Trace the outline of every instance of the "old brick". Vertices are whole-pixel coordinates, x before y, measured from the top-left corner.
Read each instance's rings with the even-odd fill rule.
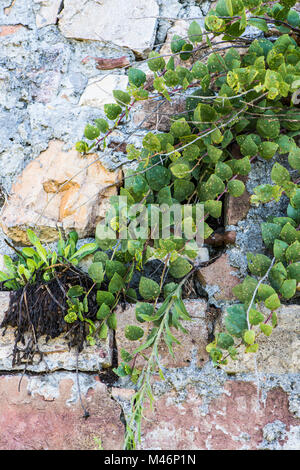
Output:
[[[234,298],[232,291],[232,288],[240,282],[239,278],[234,274],[238,271],[229,264],[228,254],[224,254],[214,262],[206,267],[198,269],[197,275],[199,282],[204,286],[217,286],[218,289],[214,296],[217,300],[229,300]]]
[[[173,344],[174,358],[170,355],[167,347],[163,341],[159,349],[161,364],[166,367],[180,367],[189,366],[195,354],[198,365],[202,365],[207,360],[208,356],[205,348],[209,341],[208,339],[212,326],[206,315],[206,302],[202,300],[185,300],[184,303],[193,321],[184,321],[183,326],[187,329],[187,334],[173,329],[172,333],[180,342],[180,344]],[[137,348],[140,342],[127,340],[125,336],[125,327],[128,325],[135,325],[141,327],[145,332],[148,331],[149,323],[140,323],[136,320],[135,313],[135,305],[127,307],[123,312],[120,308],[117,313],[118,319],[118,327],[116,334],[117,347],[119,352],[119,362],[121,362],[120,351],[122,348],[131,353]],[[135,365],[141,368],[144,364],[144,360],[140,355],[136,361]]]
[[[24,377],[18,391],[20,376],[0,376],[0,425],[1,429],[0,450],[78,450],[97,449],[95,438],[101,439],[103,449],[121,449],[124,436],[124,426],[119,419],[121,410],[119,405],[111,399],[105,385],[99,382],[95,376],[79,374],[83,402],[91,415],[88,419],[84,419],[78,396],[75,374],[56,373],[51,375],[34,377]]]
[[[226,193],[225,202],[225,225],[237,225],[238,222],[242,220],[246,217],[251,206],[250,203],[250,195],[246,189],[242,196],[238,197],[234,197]],[[239,179],[245,183],[247,181],[247,177],[239,177]]]
[[[242,196],[238,197],[234,197],[226,193],[225,200],[225,225],[236,225],[239,221],[244,219],[247,215],[250,208],[250,195],[246,189]],[[240,159],[244,156],[241,153],[239,145],[236,143],[234,143],[231,148],[232,156],[236,159]],[[247,181],[247,176],[240,176],[237,178],[245,184]]]
[[[290,448],[286,442],[289,430],[296,428],[300,424],[300,420],[293,417],[290,412],[287,394],[280,389],[271,390],[268,394],[264,406],[257,401],[257,389],[252,383],[228,381],[225,385],[223,393],[210,401],[207,411],[203,411],[203,405],[205,401],[205,395],[201,396],[195,387],[189,386],[186,401],[178,400],[178,394],[174,391],[169,392],[157,399],[154,403],[153,412],[148,408],[144,407],[145,419],[143,425],[141,448],[147,449],[192,450],[190,449],[209,450],[255,450],[260,448],[263,440],[263,428],[269,423],[280,420],[286,428],[287,434],[279,443],[284,448]],[[295,443],[298,448],[300,444],[299,440]]]
[[[24,26],[20,24],[18,25],[1,25],[0,28],[0,37],[2,37],[14,34],[19,30],[23,28],[24,28]]]

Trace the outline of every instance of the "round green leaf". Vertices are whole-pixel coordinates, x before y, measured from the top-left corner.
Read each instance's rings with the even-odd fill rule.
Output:
[[[114,120],[121,114],[122,110],[122,109],[119,105],[115,104],[105,104],[104,107],[104,111],[106,115],[109,120]],[[98,131],[99,133],[99,130]]]
[[[139,87],[145,83],[146,79],[146,74],[141,70],[134,68],[130,68],[128,74],[128,76],[129,82],[137,87]]]
[[[96,316],[97,320],[102,320],[108,317],[110,313],[110,308],[107,304],[103,303],[102,303],[101,307],[98,310]]]
[[[232,346],[233,346],[234,342],[234,340],[231,335],[221,332],[223,333],[218,334],[217,341],[217,346],[223,349],[227,349]]]
[[[158,297],[160,293],[160,289],[158,283],[154,281],[143,276],[142,276],[139,283],[139,291],[141,296],[146,300],[153,300],[157,297]]]
[[[96,283],[100,283],[103,281],[104,277],[103,264],[100,262],[94,262],[89,266],[88,273],[92,280]]]
[[[87,124],[85,128],[84,133],[85,137],[89,140],[93,140],[100,136],[100,132],[98,128],[98,127],[93,126],[89,124]]]
[[[145,315],[150,317],[153,315],[154,311],[154,306],[151,304],[143,302],[138,302],[136,305],[136,307],[135,312],[137,321],[141,322],[142,323],[147,320],[143,319],[141,315]]]
[[[261,322],[260,327],[261,331],[267,336],[270,336],[272,332],[273,329],[272,326],[262,323]]]
[[[174,262],[170,264],[170,266],[169,273],[175,278],[181,278],[188,274],[192,268],[192,265],[185,259],[181,257],[178,257]]]
[[[244,333],[243,338],[246,344],[252,345],[255,341],[255,332],[252,330],[248,330]]]
[[[113,90],[113,95],[117,103],[121,106],[125,106],[129,104],[131,99],[129,93],[125,92],[121,90]]]
[[[280,300],[277,294],[273,294],[265,300],[265,305],[268,309],[273,310],[275,310],[280,307],[281,303],[280,304]]]
[[[143,329],[137,326],[133,325],[127,325],[125,328],[125,336],[128,340],[133,341],[139,340],[139,339],[143,337],[144,333]]]
[[[262,322],[263,322],[264,318],[263,314],[257,310],[253,309],[250,309],[249,314],[249,321],[251,325],[257,325]]]
[[[232,180],[228,182],[227,186],[229,194],[234,197],[239,197],[243,194],[245,190],[245,186],[243,182],[239,180]]]

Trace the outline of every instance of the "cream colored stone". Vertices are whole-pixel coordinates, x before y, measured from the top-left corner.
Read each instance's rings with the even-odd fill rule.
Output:
[[[154,42],[157,21],[155,17],[159,15],[159,10],[156,0],[148,0],[144,3],[139,0],[128,0],[124,1],[116,0],[87,0],[83,2],[82,0],[64,0],[64,8],[60,16],[59,25],[62,33],[69,38],[85,39],[101,41],[108,41],[117,45],[130,48],[141,54],[146,51],[151,50]]]
[[[228,365],[224,366],[225,370],[230,373],[248,373],[255,372],[255,355],[257,362],[257,368],[259,372],[268,374],[273,373],[279,374],[282,373],[299,373],[300,369],[300,305],[291,305],[287,306],[283,306],[277,311],[278,319],[278,326],[272,330],[272,334],[268,337],[260,333],[257,341],[259,345],[259,351],[255,354],[251,353],[243,354],[243,347],[239,348],[240,352],[239,359],[236,361],[229,360]]]
[[[177,35],[184,39],[188,40],[188,30],[190,23],[189,21],[181,20],[176,20],[173,25],[168,31],[167,37],[165,43],[160,50],[160,54],[163,55],[166,62],[168,61],[171,54],[172,54],[171,47],[171,43],[174,35]],[[184,62],[184,66],[188,67],[192,67],[194,61],[201,58],[205,52],[205,50],[201,49],[194,52],[192,58]],[[175,67],[179,65],[182,66],[183,64],[179,54],[177,54],[174,56]],[[204,35],[202,40],[201,45],[205,45],[206,38]],[[198,48],[201,44],[194,44],[194,49]],[[203,31],[203,24],[198,21]]]
[[[80,99],[79,105],[84,106],[89,106],[94,107],[103,108],[104,104],[112,103],[116,102],[113,96],[113,90],[117,89],[125,91],[128,83],[128,78],[124,75],[111,74],[103,77],[101,76],[95,77],[90,80]]]
[[[77,354],[76,347],[69,350],[67,340],[63,334],[58,337],[47,342],[45,337],[41,337],[38,342],[39,344],[39,349],[44,355],[42,362],[38,362],[37,356],[35,363],[27,366],[27,371],[44,372],[59,370],[76,370]],[[93,372],[97,372],[105,368],[110,367],[112,363],[113,337],[112,331],[110,331],[106,340],[100,340],[96,338],[96,343],[94,346],[86,345],[78,357],[78,368],[80,371]],[[4,330],[0,329],[0,371],[17,370],[23,370],[26,363],[12,367],[12,356],[15,339],[14,333],[16,329],[9,326],[4,336],[2,334]],[[4,318],[4,314],[9,305],[10,294],[5,292],[0,292],[0,325]]]
[[[30,227],[34,229],[43,242],[51,242],[58,238],[58,226],[67,231],[76,230],[80,238],[94,236],[96,224],[104,218],[109,205],[109,196],[116,194],[116,186],[122,175],[121,171],[110,172],[98,161],[96,153],[83,156],[75,150],[63,151],[63,141],[51,141],[47,150],[41,153],[39,157],[28,165],[12,188],[12,192],[2,211],[1,224],[4,233],[16,242],[23,244],[28,244],[26,229]],[[109,185],[114,185],[105,189]]]
[[[35,2],[40,4],[40,8],[36,15],[36,24],[38,28],[39,28],[52,24],[56,24],[59,8],[61,4],[61,0],[41,0],[35,1]]]

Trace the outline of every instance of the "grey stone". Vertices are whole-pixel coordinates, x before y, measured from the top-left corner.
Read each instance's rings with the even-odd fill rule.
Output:
[[[241,37],[245,37],[249,39],[254,40],[259,38],[264,37],[264,32],[255,27],[250,25],[247,25],[245,30]]]
[[[247,263],[246,256],[247,252],[258,253],[266,253],[266,248],[263,242],[261,232],[261,223],[266,221],[269,216],[282,216],[286,215],[286,211],[288,200],[286,196],[282,196],[279,202],[271,202],[267,204],[262,204],[257,207],[251,207],[245,219],[239,222],[237,228],[235,228],[236,234],[237,232],[235,246],[227,249],[227,253],[229,257],[231,265],[238,268],[240,276],[243,277],[247,274]],[[271,161],[265,161],[259,160],[252,164],[252,168],[249,174],[246,186],[251,195],[255,187],[261,184],[272,183],[270,174],[274,163],[274,159]],[[277,157],[276,160],[281,164],[286,165],[286,159],[282,157]],[[229,226],[227,230],[233,228]]]
[[[186,7],[180,11],[179,18],[191,18],[190,22],[191,21],[193,21],[195,17],[196,18],[198,19],[203,16],[202,12],[201,7],[199,4],[195,4],[195,2],[190,2],[184,6]]]
[[[33,27],[35,26],[35,18],[33,6],[31,0],[14,0],[16,1],[8,0],[3,0],[0,10],[0,24],[9,25],[13,25],[20,24]]]
[[[207,14],[211,8],[211,2],[208,0],[202,0],[198,1],[198,0],[196,1],[201,4],[199,5],[202,12],[203,16],[206,16]]]
[[[184,8],[182,4],[177,0],[170,0],[166,2],[165,0],[159,0],[159,16],[165,18],[171,18],[170,20],[159,19],[158,23],[158,27],[156,37],[156,44],[160,45],[165,40],[168,30],[172,24],[172,18],[176,18],[179,14],[180,10]]]
[[[209,256],[209,252],[208,248],[204,247],[200,247],[198,250],[198,254],[194,261],[196,265],[200,263],[204,263],[209,261],[210,257]]]
[[[62,138],[67,144],[68,148],[73,147],[75,142],[83,137],[83,130],[87,122],[92,122],[95,118],[103,116],[103,111],[87,107],[84,111],[77,107],[81,95],[87,84],[89,78],[102,73],[95,71],[95,62],[92,57],[119,57],[126,54],[132,61],[134,56],[130,51],[126,51],[118,46],[92,41],[79,42],[74,40],[68,40],[61,35],[56,26],[49,26],[36,30],[19,30],[14,34],[1,38],[0,59],[0,89],[2,89],[0,111],[0,183],[4,188],[8,192],[17,175],[23,170],[27,162],[38,156],[40,152],[46,149],[49,141],[54,138]],[[82,60],[90,55],[92,59],[84,64]]]
[[[286,443],[285,441],[282,447],[282,450],[298,450],[299,452],[300,446],[300,426],[290,426],[289,430],[286,434]]]
[[[41,396],[47,401],[52,401],[59,398],[60,394],[60,382],[65,379],[69,380],[73,383],[70,396],[65,403],[70,406],[71,406],[78,402],[79,396],[77,382],[75,375],[71,372],[59,371],[49,374],[34,376],[28,376],[27,389],[28,393],[32,398],[36,395]],[[86,396],[89,391],[97,388],[97,382],[94,375],[79,372],[78,376],[79,378],[81,396]]]
[[[263,432],[263,437],[269,442],[276,441],[274,440],[282,439],[285,433],[285,428],[286,428],[285,424],[278,420],[277,420],[272,423],[269,423],[264,427]]]
[[[134,50],[141,55],[151,50],[154,42],[156,29],[156,17],[159,12],[156,0],[149,0],[145,3],[142,3],[138,0],[128,0],[120,3],[118,0],[103,0],[100,2],[96,0],[65,0],[63,9],[60,15],[59,25],[60,29],[65,36],[69,38],[84,39],[109,42]]]
[[[168,369],[162,368],[165,380],[158,380],[153,383],[153,392],[156,399],[172,391],[176,392],[175,403],[182,403],[187,399],[189,386],[193,386],[197,394],[202,397],[202,403],[199,409],[200,415],[205,416],[209,411],[209,403],[221,395],[224,391],[224,385],[228,378],[225,372],[214,368],[211,362],[207,362],[200,370],[197,366],[197,359],[195,356],[189,367]],[[130,409],[127,402],[130,398],[130,393],[122,393],[114,392],[113,396],[120,399],[118,401],[123,408],[125,415]],[[121,388],[126,387],[133,389],[134,385],[131,383],[126,384],[121,378],[114,386]]]
[[[279,441],[285,439],[287,435],[286,429],[286,425],[279,420],[275,421],[267,424],[263,429],[263,435],[264,441],[260,444],[259,448],[263,450],[279,450],[282,448]]]

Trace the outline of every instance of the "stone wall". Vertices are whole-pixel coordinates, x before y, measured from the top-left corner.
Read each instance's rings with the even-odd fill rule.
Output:
[[[134,128],[144,120],[139,136],[154,126],[163,129],[169,122],[145,118],[151,110],[142,106],[134,112],[131,122],[111,135],[105,154],[96,153],[83,161],[74,150],[74,143],[81,139],[86,123],[103,116],[103,104],[112,101],[112,89],[127,87],[126,65],[132,64],[147,70],[142,60],[155,44],[162,44],[162,51],[167,53],[170,39],[175,32],[185,35],[188,25],[184,18],[203,17],[209,9],[210,1],[166,0],[80,0],[2,0],[0,8],[0,189],[1,223],[7,235],[20,245],[25,243],[24,226],[35,226],[44,241],[54,241],[57,236],[56,224],[66,229],[76,228],[82,238],[93,236],[96,222],[103,216],[109,192],[99,197],[101,187],[119,180],[121,164],[127,159],[121,151],[113,151],[122,142],[135,142]],[[262,250],[259,223],[276,210],[271,204],[267,209],[249,208],[247,199],[235,200],[235,206],[229,197],[227,201],[227,228],[235,234],[236,243],[225,251],[220,259],[200,271],[199,278],[205,287],[205,299],[185,301],[193,321],[189,326],[190,334],[182,337],[173,360],[162,347],[160,352],[165,369],[165,381],[157,380],[155,387],[156,399],[153,412],[146,407],[141,449],[300,449],[300,362],[299,358],[300,310],[298,305],[282,307],[279,316],[279,325],[272,338],[262,342],[256,365],[252,356],[238,364],[228,364],[226,371],[214,369],[204,348],[220,323],[227,304],[232,300],[231,289],[246,272],[245,252]],[[124,346],[123,328],[127,321],[134,323],[133,308],[118,312],[121,320],[115,339],[111,333],[106,341],[85,348],[77,363],[75,351],[68,351],[64,338],[40,344],[44,354],[44,362],[28,367],[24,378],[21,370],[12,367],[11,359],[14,330],[10,330],[0,339],[0,449],[96,449],[100,438],[104,449],[121,449],[124,436],[124,422],[132,392],[132,384],[123,380],[113,382],[111,370],[116,361],[116,347]],[[247,187],[250,193],[253,186],[270,179],[270,162],[258,162],[248,178]],[[54,197],[58,188],[89,163],[89,168]],[[0,292],[0,320],[8,306],[9,294]],[[91,416],[84,420],[79,397],[76,367],[82,399]],[[2,253],[10,253],[0,232],[0,270]],[[262,34],[250,29],[246,34]],[[74,207],[86,209],[74,213]],[[173,20],[156,19],[157,15]],[[45,203],[51,201],[45,212]]]
[[[216,370],[212,365],[204,348],[217,321],[212,308],[203,300],[186,300],[185,305],[193,320],[187,326],[192,334],[180,336],[181,344],[174,349],[175,357],[171,358],[162,346],[160,352],[165,380],[157,378],[154,384],[155,399],[153,411],[146,406],[140,449],[208,450],[299,449],[300,439],[300,418],[299,343],[300,323],[299,306],[283,307],[279,313],[279,326],[272,339],[261,340],[257,370],[252,356],[237,365],[228,364],[227,370]],[[42,363],[27,366],[27,374],[23,377],[21,371],[25,366],[11,367],[13,328],[0,340],[0,449],[97,449],[99,439],[104,450],[121,449],[124,437],[124,424],[134,389],[128,380],[113,381],[111,371],[113,360],[113,343],[110,336],[107,341],[86,347],[79,357],[77,378],[76,371],[76,353],[68,351],[65,341],[62,337],[47,343],[40,339],[40,348],[44,355]],[[118,315],[120,320],[116,339],[117,346],[128,347],[124,342],[123,330],[126,323],[134,324],[134,308],[129,306],[125,311],[119,310]],[[0,298],[0,311],[2,315],[8,305],[9,293],[1,293]],[[79,395],[78,382],[80,389],[82,403],[91,416],[84,420]]]
[[[78,183],[80,187],[65,188],[53,198],[52,207],[45,211],[45,202],[59,186],[78,171],[78,162],[72,162],[75,155],[71,153],[75,143],[82,138],[85,125],[96,118],[103,117],[103,104],[113,101],[112,92],[114,88],[126,88],[128,82],[124,65],[134,64],[148,69],[142,61],[154,45],[165,42],[167,31],[176,21],[158,20],[157,16],[176,18],[200,17],[208,11],[210,1],[150,0],[146,2],[131,0],[124,2],[117,0],[88,0],[83,2],[75,0],[1,0],[0,12],[0,205],[4,203],[9,194],[17,195],[11,202],[7,212],[2,210],[1,225],[10,236],[15,235],[16,241],[22,243],[23,238],[18,229],[29,223],[33,226],[40,226],[46,242],[54,238],[53,229],[57,223],[67,229],[71,227],[78,229],[82,238],[93,234],[95,225],[101,214],[91,220],[86,220],[83,206],[87,200],[91,201],[86,212],[93,213],[93,207],[98,203],[97,192],[90,187],[92,175],[82,190],[82,181]],[[52,188],[47,177],[48,167],[42,169],[40,176],[36,175],[36,165],[30,167],[24,178],[21,171],[32,161],[40,157],[39,166],[50,157],[54,160],[56,169],[61,168],[63,159],[69,160],[70,167],[61,169],[64,173],[51,175]],[[101,158],[107,169],[114,170],[126,158],[122,152],[114,152],[110,147]],[[131,122],[120,130],[113,133],[107,143],[112,147],[121,141],[129,141],[134,126]],[[8,251],[0,231],[0,253]],[[79,220],[73,220],[67,217],[76,208]],[[116,177],[113,170],[108,177],[113,181]],[[58,146],[61,151],[60,160],[56,155]],[[92,155],[95,161],[100,155]],[[81,193],[87,194],[84,201]],[[42,212],[44,219],[38,217]],[[22,203],[22,212],[18,207]]]

